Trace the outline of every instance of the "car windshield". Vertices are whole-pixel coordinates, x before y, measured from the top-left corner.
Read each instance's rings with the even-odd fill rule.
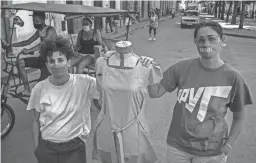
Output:
[[[186,12],[185,11],[184,16],[198,16],[198,12]]]

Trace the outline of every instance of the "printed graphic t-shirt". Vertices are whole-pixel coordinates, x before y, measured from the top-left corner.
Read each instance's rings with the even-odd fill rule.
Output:
[[[40,112],[39,123],[40,121],[40,129],[42,137],[45,140],[58,143],[61,142],[65,142],[73,139],[79,136],[84,142],[88,137],[88,135],[91,129],[91,122],[90,111],[91,103],[92,99],[98,99],[99,97],[96,86],[96,79],[88,75],[78,74],[70,74],[70,80],[65,84],[60,86],[56,86],[50,83],[49,78],[46,79],[36,84],[36,85],[32,90],[31,96],[27,108],[27,110],[35,109],[38,112]]]
[[[233,112],[239,112],[245,105],[252,104],[252,101],[249,90],[245,81],[239,73],[226,63],[217,69],[208,69],[202,65],[199,58],[193,59],[186,59],[178,62],[164,72],[164,77],[161,82],[161,83],[169,93],[178,88],[177,95],[177,101],[174,108],[172,121],[169,130],[167,138],[167,143],[172,146],[178,149],[194,155],[203,156],[216,155],[220,154],[220,147],[227,141],[228,135],[228,126],[225,118],[228,107]]]

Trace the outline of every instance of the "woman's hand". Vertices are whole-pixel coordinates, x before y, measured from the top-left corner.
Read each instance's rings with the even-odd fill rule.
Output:
[[[29,54],[31,51],[29,49],[23,48],[25,49],[22,49],[21,53],[25,55]]]
[[[104,52],[107,53],[109,51],[107,46],[104,46]]]
[[[154,59],[150,57],[145,56],[141,56],[140,59],[141,62],[143,66],[148,67],[149,65],[154,63]]]
[[[114,53],[115,55],[116,51],[108,51],[102,55],[104,55],[104,58],[110,58]]]

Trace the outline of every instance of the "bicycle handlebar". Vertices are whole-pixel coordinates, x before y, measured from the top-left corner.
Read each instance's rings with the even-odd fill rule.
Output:
[[[25,54],[21,52],[23,51],[19,52],[19,54],[17,56],[17,61],[20,57],[20,55]],[[27,53],[30,55],[34,55],[34,52],[29,52],[31,53]]]

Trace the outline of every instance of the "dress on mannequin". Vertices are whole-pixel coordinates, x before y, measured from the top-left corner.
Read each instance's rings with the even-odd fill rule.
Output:
[[[94,136],[94,145],[93,158],[99,160],[103,163],[153,163],[157,161],[157,156],[152,146],[145,114],[145,105],[149,97],[148,94],[147,86],[157,83],[162,79],[162,73],[161,68],[152,64],[147,67],[143,66],[139,60],[139,56],[133,53],[131,49],[131,43],[126,41],[116,43],[116,50],[113,55],[107,58],[100,57],[96,63],[96,74],[97,88],[101,95],[101,110],[96,121],[96,126]]]

